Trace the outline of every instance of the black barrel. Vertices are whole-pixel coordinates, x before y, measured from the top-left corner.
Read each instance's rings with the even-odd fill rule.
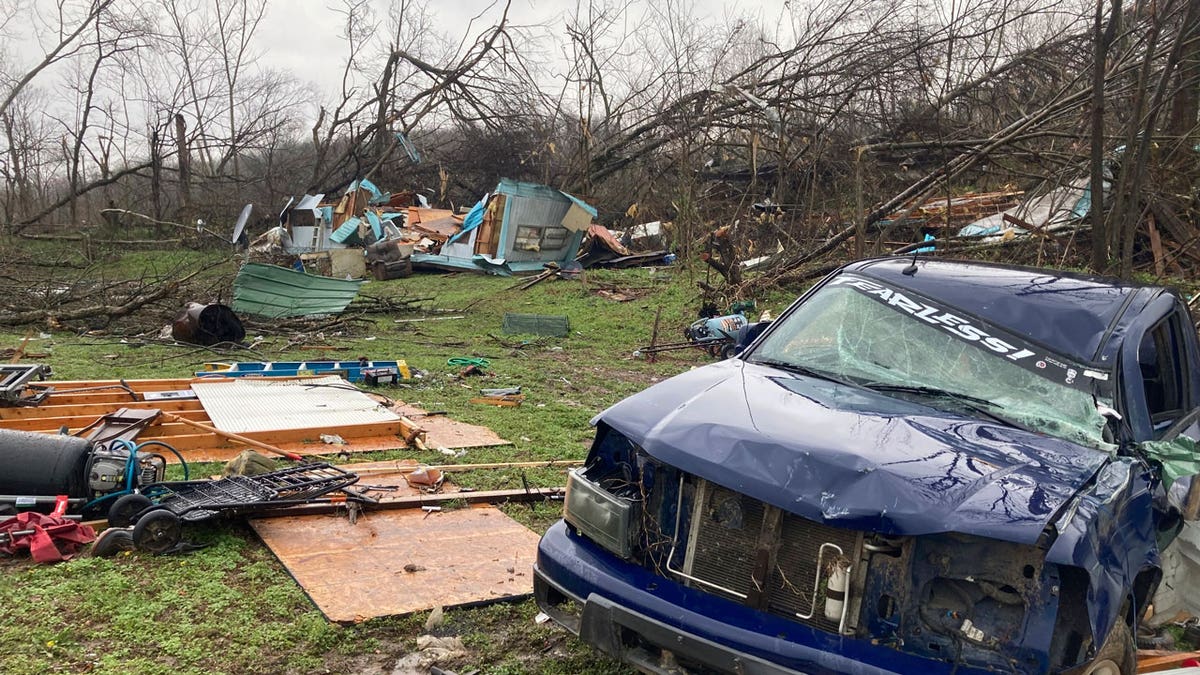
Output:
[[[66,494],[71,497],[88,497],[86,467],[90,453],[91,441],[76,437],[0,429],[0,494],[42,496]]]

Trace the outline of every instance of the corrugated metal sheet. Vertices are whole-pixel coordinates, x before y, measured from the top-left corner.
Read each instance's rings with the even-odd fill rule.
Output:
[[[504,259],[516,261],[541,260],[545,261],[560,260],[571,245],[574,233],[567,232],[567,236],[563,240],[564,246],[554,249],[543,249],[538,251],[522,250],[514,246],[519,226],[552,227],[566,230],[560,224],[572,202],[556,191],[550,191],[553,196],[549,198],[543,197],[515,196],[509,197],[505,225],[505,239],[499,243]]]
[[[226,382],[196,382],[191,387],[217,429],[235,433],[327,428],[346,425],[395,422],[400,417],[338,376],[303,380],[271,381],[242,379]]]
[[[356,295],[362,280],[347,280],[311,275],[281,267],[256,263],[247,263],[240,271],[234,283],[234,299],[231,305],[236,312],[258,315],[271,318],[322,315],[335,315],[341,313]]]
[[[331,240],[338,243],[344,243],[352,237],[357,237],[358,226],[362,220],[356,217],[350,217],[329,236]]]

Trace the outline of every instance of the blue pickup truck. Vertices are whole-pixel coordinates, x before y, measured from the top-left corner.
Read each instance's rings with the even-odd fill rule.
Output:
[[[1055,271],[963,262],[885,258],[848,264],[812,287],[737,357],[683,373],[618,403],[595,417],[596,436],[585,465],[570,474],[563,518],[539,542],[534,593],[543,612],[592,645],[650,673],[930,673],[1060,672],[1117,675],[1135,671],[1134,631],[1162,575],[1159,553],[1180,530],[1200,432],[1200,344],[1185,302],[1172,290]]]

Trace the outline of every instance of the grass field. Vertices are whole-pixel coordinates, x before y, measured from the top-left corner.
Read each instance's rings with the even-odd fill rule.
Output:
[[[34,330],[26,350],[45,353],[57,379],[181,377],[212,360],[291,360],[319,358],[401,358],[428,374],[415,385],[379,391],[430,410],[445,410],[455,419],[490,427],[513,445],[472,451],[455,462],[495,462],[584,458],[592,433],[588,420],[608,405],[659,380],[713,360],[698,350],[671,352],[652,365],[632,352],[648,342],[655,313],[661,307],[663,341],[677,341],[701,304],[696,284],[704,273],[677,267],[589,272],[585,281],[548,280],[526,291],[509,289],[515,280],[467,274],[420,274],[408,279],[367,283],[362,293],[379,298],[418,300],[426,310],[457,310],[465,319],[394,324],[394,318],[418,318],[420,313],[369,315],[369,321],[293,340],[285,331],[251,330],[247,341],[260,338],[252,351],[223,355],[188,347],[148,343],[136,334],[169,322],[180,309],[172,300],[130,319],[114,321],[91,333]],[[415,649],[415,637],[424,633],[425,615],[371,621],[347,628],[327,623],[270,553],[244,524],[226,521],[189,528],[189,538],[209,545],[198,552],[177,556],[123,555],[112,559],[85,558],[41,567],[24,560],[0,559],[0,673],[390,673],[397,659]],[[551,624],[534,624],[535,603],[526,601],[467,610],[450,610],[435,635],[461,637],[472,655],[447,667],[461,673],[628,673]],[[192,285],[209,296],[188,299],[227,298],[235,266],[213,255],[185,252],[132,253],[71,273],[108,279],[186,274],[203,269]],[[572,334],[560,339],[501,335],[500,326],[505,311],[568,315]],[[468,404],[480,387],[522,386],[527,398],[518,409]],[[520,488],[522,475],[513,471],[482,470],[455,475],[458,483],[481,488]],[[557,504],[507,506],[506,511],[538,532],[559,517]],[[445,361],[458,355],[489,358],[494,377],[459,380]],[[437,464],[446,458],[432,451],[376,453],[360,459],[406,457]],[[561,471],[538,470],[524,474],[531,485],[562,485]],[[15,347],[30,333],[24,328],[0,333],[0,347]],[[793,295],[759,298],[759,308],[780,312]],[[619,303],[597,294],[600,289],[618,289],[637,299]],[[295,344],[337,346],[334,352],[299,349]]]

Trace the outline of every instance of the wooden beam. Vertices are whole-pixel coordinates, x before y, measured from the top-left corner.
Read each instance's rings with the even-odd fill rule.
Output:
[[[1196,651],[1190,652],[1179,652],[1160,650],[1138,650],[1136,673],[1151,673],[1179,668],[1184,661],[1193,660],[1200,660],[1200,652]]]
[[[383,498],[376,504],[360,504],[364,511],[419,508],[425,506],[440,506],[448,502],[483,503],[527,502],[561,499],[565,496],[565,487],[554,487],[550,488],[539,488],[483,491],[465,491],[390,498]],[[258,518],[333,513],[346,510],[345,504],[311,504],[277,509],[251,515],[252,518]]]
[[[476,470],[507,469],[514,468],[552,468],[561,467],[565,468],[583,466],[583,460],[551,460],[541,461],[466,464],[446,465],[428,465],[419,463],[383,462],[372,462],[361,464],[346,464],[339,467],[354,472],[360,476],[369,476],[410,473],[420,468],[433,469],[444,472],[462,472]]]
[[[127,399],[122,402],[92,404],[27,406],[0,409],[0,422],[17,419],[33,419],[90,418],[94,419],[112,412],[121,407],[136,409],[156,409],[173,412],[204,410],[198,401],[191,400],[181,401],[131,401]]]

